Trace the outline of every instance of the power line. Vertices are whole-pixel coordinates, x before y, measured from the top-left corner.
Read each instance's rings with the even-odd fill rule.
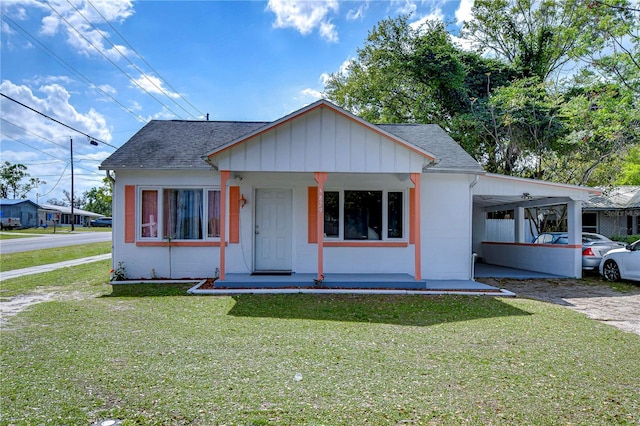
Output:
[[[68,149],[68,147],[53,141],[45,137],[32,132],[20,126],[5,119],[0,117],[0,120],[18,128],[25,132],[34,136],[41,139],[51,143],[64,149]],[[82,156],[78,156],[78,160],[83,161],[97,162],[101,162],[102,160],[90,158],[82,158]],[[30,163],[33,164],[48,164],[46,163]],[[59,161],[64,161],[63,159]],[[7,135],[7,137],[11,137]],[[11,138],[15,140],[17,139]],[[22,163],[25,164],[27,163]]]
[[[67,147],[63,145],[53,141],[43,136],[34,133],[20,126],[5,119],[0,117],[0,120],[18,128],[29,134],[49,142],[60,147],[65,148]]]
[[[97,29],[94,24],[83,15],[81,11],[76,8],[69,0],[67,2],[89,25],[109,44],[132,66],[150,83],[160,92],[165,95],[168,99],[185,112],[195,119],[199,118],[197,117],[181,105],[161,87],[155,82],[132,61],[105,36],[103,32]],[[173,92],[182,98],[174,89]],[[133,51],[140,57],[140,56],[134,49]]]
[[[55,122],[76,132],[80,134],[84,135],[91,140],[98,142],[113,148],[117,150],[117,147],[92,136],[60,121],[29,106],[8,96],[1,92],[0,91],[0,95],[28,109],[42,116]]]
[[[69,163],[69,160],[62,160],[54,155],[35,147],[28,144],[24,142],[9,135],[4,134],[4,136],[16,142],[26,146],[32,149],[41,153],[49,156],[57,160],[58,161],[64,161],[65,163]],[[83,167],[77,167],[79,168],[93,174],[97,175],[95,170],[91,170]]]
[[[147,120],[133,111],[115,98],[110,94],[88,78],[50,49],[12,19],[6,14],[0,12],[4,19],[8,21],[12,27],[19,30],[23,37],[32,42],[61,65],[77,75],[80,78],[90,87],[99,91],[121,107],[125,111],[134,116],[140,122],[145,123]]]
[[[68,164],[65,164],[65,167],[59,177],[57,181],[54,185],[49,191],[44,194],[36,194],[39,196],[45,196],[49,194],[55,190],[60,182],[66,171],[68,166]]]
[[[151,70],[156,75],[175,93],[204,118],[205,114],[196,107],[180,94],[167,80],[163,78],[157,70],[147,61],[137,51],[125,38],[104,16],[91,2],[90,0],[85,0],[102,18],[111,28],[123,41],[127,45],[129,49],[133,51]]]
[[[139,87],[142,91],[151,97],[155,100],[161,105],[177,117],[182,118],[182,117],[162,102],[151,93],[143,88],[139,83],[99,49],[85,36],[78,30],[61,14],[56,10],[50,2],[47,2],[47,4],[51,10],[57,14],[62,20],[91,46],[102,56],[106,59],[122,73],[134,84]]]

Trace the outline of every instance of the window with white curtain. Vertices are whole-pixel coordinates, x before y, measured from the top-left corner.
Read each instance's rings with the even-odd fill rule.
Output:
[[[139,235],[141,239],[201,240],[219,238],[220,234],[220,190],[197,188],[165,188],[157,189],[145,188],[140,191]]]

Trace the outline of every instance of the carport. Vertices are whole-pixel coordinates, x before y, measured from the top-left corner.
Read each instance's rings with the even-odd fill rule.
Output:
[[[592,194],[601,194],[598,190],[591,188],[487,173],[479,176],[473,188],[472,240],[473,250],[481,261],[487,264],[538,272],[560,276],[578,278],[582,278],[582,202],[587,201]],[[569,242],[565,245],[532,244],[527,216],[525,209],[550,207],[548,206],[565,206]],[[489,216],[497,212],[504,216],[500,224],[503,231],[498,235],[489,228]]]

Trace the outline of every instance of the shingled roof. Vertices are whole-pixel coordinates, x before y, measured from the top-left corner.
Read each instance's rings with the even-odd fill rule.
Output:
[[[595,210],[602,209],[636,209],[640,208],[640,186],[619,186],[609,189],[603,189],[602,195],[595,195],[590,197],[589,201],[583,203],[583,209]]]
[[[427,151],[433,153],[436,157],[435,164],[430,169],[441,171],[460,171],[483,172],[482,166],[439,126],[435,124],[379,124],[377,126],[394,135]]]
[[[153,120],[148,123],[121,147],[99,165],[101,170],[136,169],[208,169],[212,167],[201,158],[208,151],[251,132],[270,123],[264,122],[202,121]]]
[[[99,165],[101,170],[144,169],[207,169],[212,167],[203,160],[203,156],[221,146],[250,134],[273,123],[266,122],[208,121],[181,121],[173,120],[165,121],[153,120],[148,123],[127,142]],[[401,139],[409,144],[435,155],[436,160],[428,169],[436,171],[451,171],[480,173],[484,170],[463,148],[436,124],[380,124],[378,128]]]

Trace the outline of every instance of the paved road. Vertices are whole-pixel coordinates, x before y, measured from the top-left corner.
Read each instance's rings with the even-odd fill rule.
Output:
[[[82,232],[70,233],[66,230],[56,234],[34,236],[31,238],[20,238],[0,240],[0,253],[5,254],[33,250],[47,249],[66,246],[93,243],[98,242],[111,241],[112,233],[108,231],[102,232]]]

